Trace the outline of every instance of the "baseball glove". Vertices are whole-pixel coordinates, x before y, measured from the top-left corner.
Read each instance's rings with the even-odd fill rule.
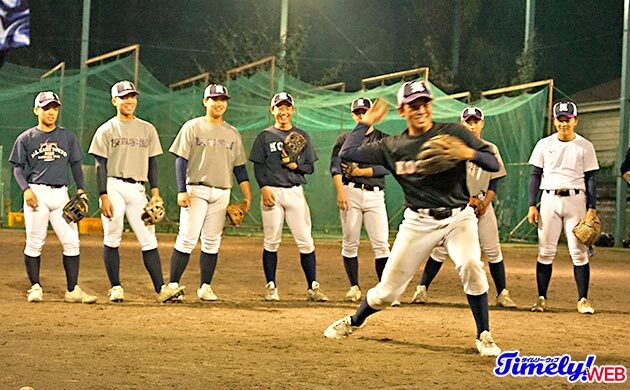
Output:
[[[296,131],[293,131],[288,134],[283,143],[283,157],[282,161],[285,165],[290,163],[297,162],[299,156],[306,147],[307,145],[307,141],[305,137]]]
[[[351,162],[347,163],[343,162],[342,164],[341,162],[341,170],[343,174],[343,176],[349,179],[353,177],[353,174],[352,176],[353,171],[359,167],[357,163]]]
[[[481,213],[484,208],[482,201],[479,198],[472,196],[469,199],[469,204],[473,209],[477,217],[479,218]]]
[[[238,203],[233,203],[229,204],[226,210],[226,214],[232,226],[238,226],[243,223],[244,219],[245,219],[247,207],[245,202],[240,202]]]
[[[153,225],[158,223],[162,221],[165,215],[165,207],[164,202],[162,198],[158,196],[153,196],[148,203],[144,206],[144,211],[141,217],[145,225]]]
[[[601,223],[600,219],[596,216],[592,216],[591,214],[587,213],[573,229],[572,231],[577,238],[582,243],[587,246],[591,246],[596,241],[599,236],[601,232]]]
[[[431,175],[445,171],[454,167],[460,160],[457,158],[447,156],[445,151],[457,145],[464,143],[458,138],[448,134],[441,134],[431,138],[423,144],[417,156],[417,173],[424,175]]]
[[[67,202],[63,209],[63,217],[66,221],[68,223],[74,222],[77,223],[87,215],[88,211],[88,198],[87,194],[83,193],[79,194],[77,193]]]

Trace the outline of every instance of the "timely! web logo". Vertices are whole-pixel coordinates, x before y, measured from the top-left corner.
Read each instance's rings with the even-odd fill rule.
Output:
[[[625,383],[627,379],[627,370],[625,366],[621,365],[603,365],[599,366],[595,365],[596,355],[587,355],[586,359],[582,361],[574,361],[570,355],[566,354],[558,356],[520,356],[520,351],[506,351],[497,357],[496,362],[496,366],[493,371],[495,376],[500,377],[512,376],[515,377],[565,377],[569,383],[581,382],[584,383]]]

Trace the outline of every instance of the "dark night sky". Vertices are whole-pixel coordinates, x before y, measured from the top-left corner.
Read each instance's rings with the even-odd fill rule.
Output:
[[[356,86],[360,78],[409,68],[413,65],[408,54],[408,47],[422,44],[422,29],[433,31],[446,43],[450,44],[451,26],[429,18],[414,18],[406,11],[412,0],[290,0],[289,35],[293,23],[300,19],[309,29],[309,42],[300,65],[301,78],[308,82],[320,78],[324,69],[345,60],[349,65],[342,79]],[[203,67],[212,68],[212,57],[221,53],[208,53],[207,40],[213,38],[203,31],[206,21],[219,24],[220,19],[245,24],[252,2],[248,0],[223,1],[109,0],[92,0],[90,56],[135,43],[142,44],[141,60],[165,84],[199,73],[191,58],[196,56]],[[620,77],[623,7],[623,0],[538,0],[536,6],[536,30],[542,48],[536,79],[554,78],[558,88],[568,94]],[[9,54],[8,62],[48,69],[64,59],[71,67],[78,67],[80,51],[81,19],[81,2],[77,0],[31,0],[31,47],[19,49]],[[497,44],[501,53],[480,53],[484,60],[491,62],[500,54],[508,55],[513,64],[522,47],[524,24],[525,0],[476,0],[480,5],[480,16],[476,21],[476,37],[462,36],[462,46],[474,38]],[[257,0],[265,10],[265,17],[277,38],[280,22],[280,0]],[[430,2],[415,0],[417,4],[444,7],[443,13],[449,16],[451,1]],[[489,82],[484,88],[499,87]]]

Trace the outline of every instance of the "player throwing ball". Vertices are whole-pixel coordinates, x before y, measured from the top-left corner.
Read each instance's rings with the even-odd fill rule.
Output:
[[[489,287],[482,263],[477,228],[477,221],[473,209],[468,206],[469,197],[466,185],[466,161],[471,161],[487,171],[494,172],[499,171],[499,165],[489,146],[476,138],[459,123],[434,123],[432,117],[432,95],[425,81],[411,81],[403,84],[397,93],[398,113],[407,120],[407,129],[399,136],[391,136],[377,142],[361,144],[366,132],[373,124],[386,117],[388,106],[383,102],[378,102],[366,113],[346,140],[339,154],[341,158],[361,163],[382,165],[392,173],[403,189],[407,207],[381,280],[374,288],[370,289],[355,313],[334,322],[324,332],[325,338],[338,339],[347,337],[365,324],[367,317],[387,307],[402,294],[422,261],[428,257],[433,248],[442,243],[455,263],[477,326],[476,346],[482,356],[497,356],[501,351],[492,338],[489,325],[487,292]],[[442,150],[436,154],[430,150]],[[427,154],[434,154],[430,160]],[[434,169],[439,165],[443,170]]]
[[[228,107],[229,94],[227,88],[222,85],[211,84],[204,91],[203,103],[206,109],[205,116],[192,119],[184,124],[174,140],[170,150],[176,157],[176,178],[178,189],[178,204],[181,208],[179,230],[171,259],[169,288],[177,289],[182,275],[188,263],[191,254],[201,234],[201,252],[199,260],[200,272],[200,286],[197,292],[198,298],[204,301],[214,301],[218,299],[211,286],[212,280],[217,262],[226,213],[226,209],[229,203],[232,184],[231,175],[234,174],[244,196],[248,211],[251,203],[251,194],[248,176],[245,165],[247,161],[241,137],[236,128],[224,121],[223,117]]]
[[[351,161],[344,161],[339,156],[339,152],[349,133],[344,133],[338,137],[332,151],[330,171],[337,194],[337,205],[340,210],[340,217],[343,235],[341,252],[345,269],[350,283],[350,288],[344,300],[352,302],[359,302],[362,294],[359,286],[358,265],[358,252],[362,224],[364,224],[373,248],[375,256],[375,267],[378,280],[380,280],[389,255],[388,230],[388,221],[384,195],[385,177],[389,172],[382,165],[357,164]],[[358,98],[351,103],[351,114],[356,124],[360,121],[365,113],[373,105],[369,98]],[[363,143],[378,141],[383,139],[386,135],[372,126],[366,132]]]
[[[536,266],[537,287],[539,298],[530,311],[541,312],[547,311],[547,292],[551,277],[553,261],[555,257],[560,233],[564,229],[573,265],[574,275],[578,292],[577,311],[583,314],[593,314],[594,310],[588,299],[588,293],[590,274],[588,247],[577,239],[572,230],[587,213],[596,216],[596,184],[595,175],[599,167],[594,147],[591,142],[574,132],[578,124],[577,107],[572,101],[560,101],[553,106],[554,126],[558,132],[538,141],[529,160],[532,167],[529,185],[529,201],[528,222],[538,226],[539,251]],[[540,202],[540,212],[536,207],[539,190],[543,192]]]
[[[28,302],[41,302],[43,298],[43,290],[40,281],[41,252],[45,243],[49,221],[63,248],[63,264],[66,274],[67,288],[63,301],[73,303],[95,303],[97,298],[82,291],[77,283],[78,279],[80,259],[80,244],[77,223],[64,220],[63,209],[69,199],[67,187],[69,183],[68,172],[70,167],[77,189],[77,194],[85,194],[83,173],[81,167],[81,162],[84,156],[75,133],[57,125],[61,102],[56,93],[49,91],[38,93],[35,99],[33,111],[38,119],[38,124],[19,135],[12,148],[9,158],[14,167],[13,171],[15,179],[23,193],[24,203],[23,207],[26,232],[26,245],[24,251],[24,262],[31,285],[27,297]]]
[[[275,120],[274,125],[261,132],[256,138],[252,147],[249,160],[253,162],[255,176],[261,191],[261,210],[264,235],[264,248],[262,257],[263,267],[267,283],[266,287],[265,300],[278,302],[279,298],[276,280],[277,252],[281,242],[282,230],[285,218],[300,252],[301,265],[307,281],[307,300],[320,302],[329,301],[316,280],[316,260],[314,243],[311,233],[311,222],[310,211],[304,195],[303,185],[306,181],[304,175],[314,173],[314,164],[318,157],[308,134],[304,131],[292,125],[291,118],[294,112],[294,102],[292,96],[285,92],[280,92],[272,97],[270,110]],[[288,156],[284,143],[291,137],[301,139],[305,147],[297,156]]]
[[[138,92],[131,81],[119,81],[111,88],[112,104],[116,107],[117,115],[100,126],[95,133],[88,152],[95,157],[96,164],[97,184],[100,196],[99,201],[104,232],[104,263],[112,287],[109,291],[109,302],[124,302],[124,292],[119,275],[120,262],[119,249],[123,231],[125,215],[140,244],[145,267],[149,273],[159,302],[165,302],[182,294],[184,288],[172,289],[164,285],[163,277],[154,226],[144,224],[142,217],[147,200],[144,184],[149,181],[152,197],[159,198],[157,157],[162,151],[157,131],[152,124],[135,116]]]

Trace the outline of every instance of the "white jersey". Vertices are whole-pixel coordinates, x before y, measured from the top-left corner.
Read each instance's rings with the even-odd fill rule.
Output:
[[[576,133],[575,138],[571,141],[559,141],[557,133],[549,136],[538,141],[529,160],[529,164],[543,169],[542,179],[540,186],[540,190],[573,189],[585,190],[584,173],[590,171],[599,169],[595,150],[591,142]]]
[[[489,172],[482,169],[472,162],[467,162],[467,187],[470,195],[473,196],[485,195],[488,189],[491,180],[507,176],[504,164],[500,155],[498,147],[490,142],[483,140],[482,141],[491,147],[493,153],[497,159],[500,167],[498,172]]]

